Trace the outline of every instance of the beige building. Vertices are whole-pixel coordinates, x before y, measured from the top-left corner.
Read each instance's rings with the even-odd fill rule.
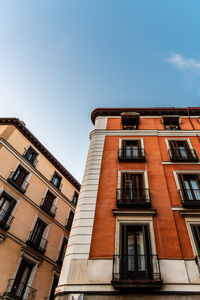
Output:
[[[33,135],[25,126],[23,122],[15,118],[1,118],[0,121],[0,298],[7,299],[28,299],[32,300],[53,299],[54,290],[57,285],[60,271],[67,243],[80,188],[80,184]]]

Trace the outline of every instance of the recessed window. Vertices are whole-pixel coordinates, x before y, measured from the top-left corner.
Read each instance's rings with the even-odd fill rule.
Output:
[[[29,235],[28,239],[26,243],[33,248],[43,254],[45,253],[47,244],[47,240],[44,237],[44,233],[47,226],[47,225],[44,221],[39,218],[38,218],[33,230],[33,231],[30,232]]]
[[[51,182],[57,189],[61,190],[61,183],[62,177],[56,172],[55,171],[52,177]]]
[[[67,220],[66,227],[70,232],[72,225],[74,216],[74,212],[72,211],[70,211],[68,219]]]
[[[127,280],[129,281],[128,288],[138,287],[142,282],[143,288],[148,287],[149,289],[149,284],[145,285],[146,281],[151,280],[157,282],[159,286],[162,284],[161,277],[157,255],[152,255],[151,248],[150,235],[149,226],[146,224],[122,224],[120,229],[121,233],[120,244],[120,255],[115,255],[113,265],[113,277],[112,284],[118,288],[127,287]]]
[[[175,130],[180,130],[179,121],[180,117],[178,116],[164,116],[162,117],[165,130],[170,130],[168,131]]]
[[[56,209],[57,209],[55,205],[54,206],[55,199],[56,197],[49,191],[48,191],[45,197],[45,198],[42,199],[42,203],[41,203],[40,207],[50,215],[53,217],[55,216]]]
[[[194,149],[191,149],[187,141],[185,140],[169,140],[169,147],[170,145],[169,154],[172,162],[173,161],[198,161],[198,158]]]
[[[10,177],[9,175],[8,181],[13,185],[19,190],[24,194],[28,186],[28,181],[27,183],[26,179],[29,174],[29,172],[24,168],[20,165],[19,165],[15,171],[11,172]]]
[[[24,155],[23,155],[27,161],[28,161],[35,167],[38,161],[37,159],[38,155],[38,153],[30,146],[27,150],[25,149]]]
[[[52,285],[50,294],[49,298],[44,298],[50,300],[54,300],[55,299],[54,295],[55,297],[54,293],[55,295],[55,290],[58,285],[58,277],[56,276],[54,276]]]
[[[121,114],[121,120],[122,126],[124,130],[137,130],[139,127],[139,123],[140,117],[139,113],[133,112],[124,112],[122,113]]]
[[[123,140],[122,143],[122,148],[119,149],[119,153],[118,157],[119,161],[136,161],[140,162],[145,161],[145,154],[144,150],[141,146],[141,140]]]
[[[14,279],[10,279],[9,282],[5,295],[9,297],[9,299],[34,299],[34,298],[36,294],[36,290],[30,287],[29,282],[34,265],[30,262],[26,260],[23,258],[20,264],[16,275]]]
[[[183,205],[186,206],[193,206],[200,205],[200,175],[196,174],[179,174],[179,179],[181,188],[179,191],[180,197]]]
[[[77,204],[79,194],[75,191],[73,196],[72,201],[76,206]]]
[[[64,236],[62,243],[59,253],[58,260],[57,258],[57,263],[60,265],[62,265],[64,258],[67,247],[68,241],[69,240],[65,237]]]
[[[16,200],[15,200],[9,196],[9,195],[4,192],[3,192],[0,198],[0,227],[6,230],[8,230],[10,227],[10,225],[14,217],[11,215],[14,208],[16,204]]]
[[[126,173],[122,173],[121,182],[121,188],[117,188],[117,207],[122,207],[147,206],[151,206],[150,197],[150,193],[148,188],[145,188],[144,180],[144,176],[143,173],[132,173],[128,172]]]

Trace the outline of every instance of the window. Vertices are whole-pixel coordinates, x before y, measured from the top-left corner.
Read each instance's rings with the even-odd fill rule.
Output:
[[[77,204],[79,194],[75,191],[73,196],[72,201],[76,206]]]
[[[191,227],[195,243],[195,244],[197,251],[198,255],[200,255],[200,224],[191,224]]]
[[[7,296],[11,297],[11,299],[25,299],[25,300],[29,299],[33,299],[35,295],[36,291],[28,285],[28,284],[32,270],[34,265],[28,261],[24,259],[23,258],[19,266],[15,279],[10,279],[9,282],[7,290],[6,295]]]
[[[55,294],[54,296],[55,293],[55,290],[58,285],[58,277],[56,276],[54,276],[52,285],[50,295],[48,299],[50,300],[54,300],[55,298],[54,299]]]
[[[38,218],[33,230],[33,231],[30,232],[28,239],[26,243],[33,248],[43,254],[45,253],[47,244],[47,240],[43,237],[44,235],[45,230],[47,226],[47,225],[44,221],[39,218]]]
[[[55,216],[56,209],[57,209],[55,205],[53,204],[55,200],[56,197],[49,191],[48,191],[45,197],[45,199],[44,197],[40,206],[42,209],[53,217]]]
[[[124,130],[137,130],[139,127],[139,123],[140,117],[139,113],[133,112],[124,112],[122,113],[121,114],[121,120],[122,126]]]
[[[163,116],[162,118],[165,130],[180,130],[179,121],[179,116]]]
[[[132,223],[126,224],[122,223],[120,227],[120,249],[119,247],[120,254],[114,256],[113,267],[113,278],[112,283],[117,289],[124,288],[128,288],[141,287],[141,283],[143,288],[150,288],[148,280],[152,281],[152,287],[157,282],[159,288],[162,284],[159,263],[157,255],[152,255],[149,225],[147,224],[130,224]],[[128,279],[128,285],[126,284]]]
[[[190,148],[187,141],[185,140],[169,140],[169,144],[170,148],[169,151],[170,157],[172,161],[198,161],[195,150]]]
[[[16,200],[15,200],[9,196],[9,195],[4,192],[3,192],[0,198],[0,227],[1,227],[6,230],[8,230],[13,219],[13,215],[12,217],[11,214],[16,204]]]
[[[27,162],[28,161],[35,167],[38,161],[37,159],[38,155],[38,154],[31,146],[26,150],[25,151],[23,156],[26,158]]]
[[[72,224],[74,216],[74,212],[72,211],[70,211],[69,216],[67,220],[67,221],[66,227],[70,232]]]
[[[27,170],[20,165],[19,165],[15,171],[11,173],[8,179],[9,182],[13,185],[19,190],[24,194],[28,186],[28,182],[25,180],[27,177],[29,173]]]
[[[59,253],[58,260],[57,258],[57,263],[60,265],[62,265],[64,258],[68,242],[68,239],[65,237],[64,236],[62,243]]]
[[[151,205],[150,200],[150,196],[149,189],[144,188],[144,180],[143,173],[122,173],[121,182],[121,188],[117,190],[117,206],[120,207],[127,206],[125,207],[132,206],[149,206]]]
[[[119,161],[145,161],[145,154],[144,149],[141,148],[141,141],[139,140],[123,140],[122,143],[122,147],[123,148],[119,149],[119,153],[118,157]]]
[[[60,190],[61,188],[61,180],[62,180],[61,176],[59,176],[57,172],[54,172],[54,175],[52,177],[51,182],[56,188]]]
[[[182,203],[182,204],[187,206],[190,205],[200,205],[200,175],[196,174],[179,174],[179,179],[181,188],[179,191]]]

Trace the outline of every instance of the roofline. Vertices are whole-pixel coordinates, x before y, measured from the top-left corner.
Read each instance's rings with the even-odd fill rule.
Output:
[[[97,108],[91,112],[91,119],[93,124],[95,123],[95,119],[99,116],[119,116],[123,112],[135,112],[140,113],[141,116],[152,116],[173,115],[178,115],[185,116],[189,114],[190,115],[199,115],[200,117],[200,107],[189,107],[185,108],[167,107],[157,107],[153,108]]]
[[[69,180],[72,185],[78,190],[80,190],[81,185],[59,161],[48,151],[45,147],[26,127],[24,123],[24,122],[17,118],[0,118],[0,126],[1,124],[8,125],[12,125],[16,127],[35,147],[44,155],[65,178]]]

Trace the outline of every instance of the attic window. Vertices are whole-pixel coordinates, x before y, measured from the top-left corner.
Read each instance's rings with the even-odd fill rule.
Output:
[[[180,126],[179,125],[180,121],[180,117],[176,115],[171,115],[167,116],[168,115],[162,117],[162,121],[164,125],[165,130],[180,130]]]
[[[135,112],[124,112],[122,113],[121,114],[121,122],[124,130],[134,130],[139,128],[139,126],[140,114]]]

